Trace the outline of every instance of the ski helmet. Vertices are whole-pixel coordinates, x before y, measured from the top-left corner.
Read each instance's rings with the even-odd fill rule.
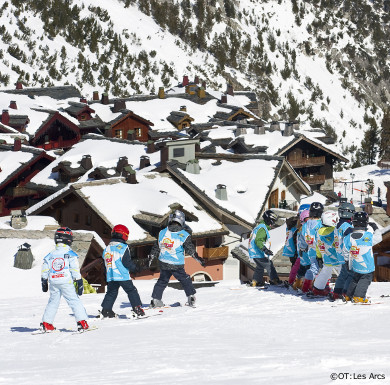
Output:
[[[119,225],[114,226],[111,234],[112,238],[122,239],[123,241],[127,241],[128,239],[129,233],[129,229],[125,226],[121,224],[117,224]]]
[[[309,218],[310,213],[309,209],[304,209],[306,210],[303,210],[300,214],[299,218],[301,223],[303,224],[306,220],[308,218]]]
[[[363,211],[359,212],[355,212],[353,216],[352,221],[354,227],[361,227],[366,228],[369,221],[369,217],[367,213]]]
[[[352,204],[348,202],[345,202],[341,203],[338,209],[338,211],[340,218],[351,219],[352,219],[353,216],[355,212],[355,206]]]
[[[273,226],[278,219],[278,218],[277,214],[273,211],[272,210],[268,210],[264,212],[262,217],[263,217],[264,222],[269,226]]]
[[[335,211],[327,211],[323,213],[321,217],[322,224],[325,226],[334,227],[336,226],[339,220],[339,217],[337,212]]]
[[[56,244],[61,243],[65,244],[70,246],[72,244],[73,240],[73,234],[71,229],[67,227],[60,227],[62,228],[58,228],[55,233],[54,238]]]
[[[319,202],[312,202],[310,206],[310,217],[315,218],[320,218],[324,210],[324,206]]]
[[[298,213],[300,214],[305,210],[309,210],[310,208],[310,204],[302,204],[299,206]]]
[[[185,222],[185,214],[182,212],[178,210],[176,210],[171,214],[169,215],[168,224],[171,224],[172,222],[176,222],[182,226],[184,226]]]

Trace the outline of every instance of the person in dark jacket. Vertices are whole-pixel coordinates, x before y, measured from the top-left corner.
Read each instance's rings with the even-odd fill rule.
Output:
[[[141,317],[145,315],[144,311],[141,306],[142,304],[139,294],[131,279],[130,272],[137,272],[137,268],[131,257],[131,252],[126,242],[130,233],[126,226],[120,224],[113,227],[110,243],[103,252],[103,259],[106,267],[107,285],[107,291],[102,303],[102,307],[101,316],[112,318],[116,316],[112,309],[118,294],[120,286],[127,294],[133,310],[137,317]]]
[[[191,234],[191,230],[185,223],[185,214],[177,209],[173,214],[170,214],[167,227],[160,231],[157,242],[153,246],[149,257],[150,265],[156,257],[159,260],[160,276],[154,287],[152,294],[151,307],[163,307],[162,296],[172,274],[182,285],[188,300],[187,304],[191,306],[195,305],[195,295],[196,291],[193,285],[190,276],[184,271],[185,257],[184,253],[196,259],[204,268],[205,264],[205,260],[198,255],[195,247],[192,242]]]

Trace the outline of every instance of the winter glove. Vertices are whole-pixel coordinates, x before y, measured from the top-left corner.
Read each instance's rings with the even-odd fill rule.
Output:
[[[271,250],[264,246],[262,249],[263,253],[268,256],[273,256],[273,252]]]
[[[48,279],[41,278],[42,291],[45,292],[49,291],[48,290]]]
[[[368,225],[374,230],[372,231],[376,231],[378,228],[378,226],[373,222],[368,222]]]
[[[76,292],[80,297],[83,293],[83,280],[82,278],[78,280],[76,280]]]
[[[206,266],[206,261],[205,259],[201,257],[195,252],[195,255],[194,253],[193,258],[199,263],[200,263],[201,266],[204,267]]]

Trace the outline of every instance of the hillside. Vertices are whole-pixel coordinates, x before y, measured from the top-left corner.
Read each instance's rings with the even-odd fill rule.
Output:
[[[301,0],[238,1],[228,0],[165,1],[127,0],[50,0],[12,0],[3,3],[0,10],[0,85],[2,89],[11,88],[18,79],[28,87],[68,84],[74,84],[91,100],[93,90],[105,91],[114,96],[124,96],[140,93],[156,93],[159,87],[169,88],[182,80],[183,74],[193,79],[197,76],[206,83],[208,89],[225,90],[227,82],[232,84],[235,90],[252,89],[258,94],[260,115],[268,120],[299,120],[324,131],[335,139],[340,150],[354,158],[367,129],[378,130],[386,105],[390,99],[390,62],[387,51],[390,15],[388,1],[353,1],[317,0],[309,2]]]

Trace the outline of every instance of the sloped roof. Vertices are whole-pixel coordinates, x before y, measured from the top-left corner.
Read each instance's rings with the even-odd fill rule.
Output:
[[[68,86],[42,87],[43,88],[29,88],[6,90],[1,91],[3,92],[13,94],[19,94],[26,95],[31,97],[40,96],[48,96],[52,98],[57,100],[61,100],[71,98],[79,98],[82,96],[75,86],[70,85]]]

